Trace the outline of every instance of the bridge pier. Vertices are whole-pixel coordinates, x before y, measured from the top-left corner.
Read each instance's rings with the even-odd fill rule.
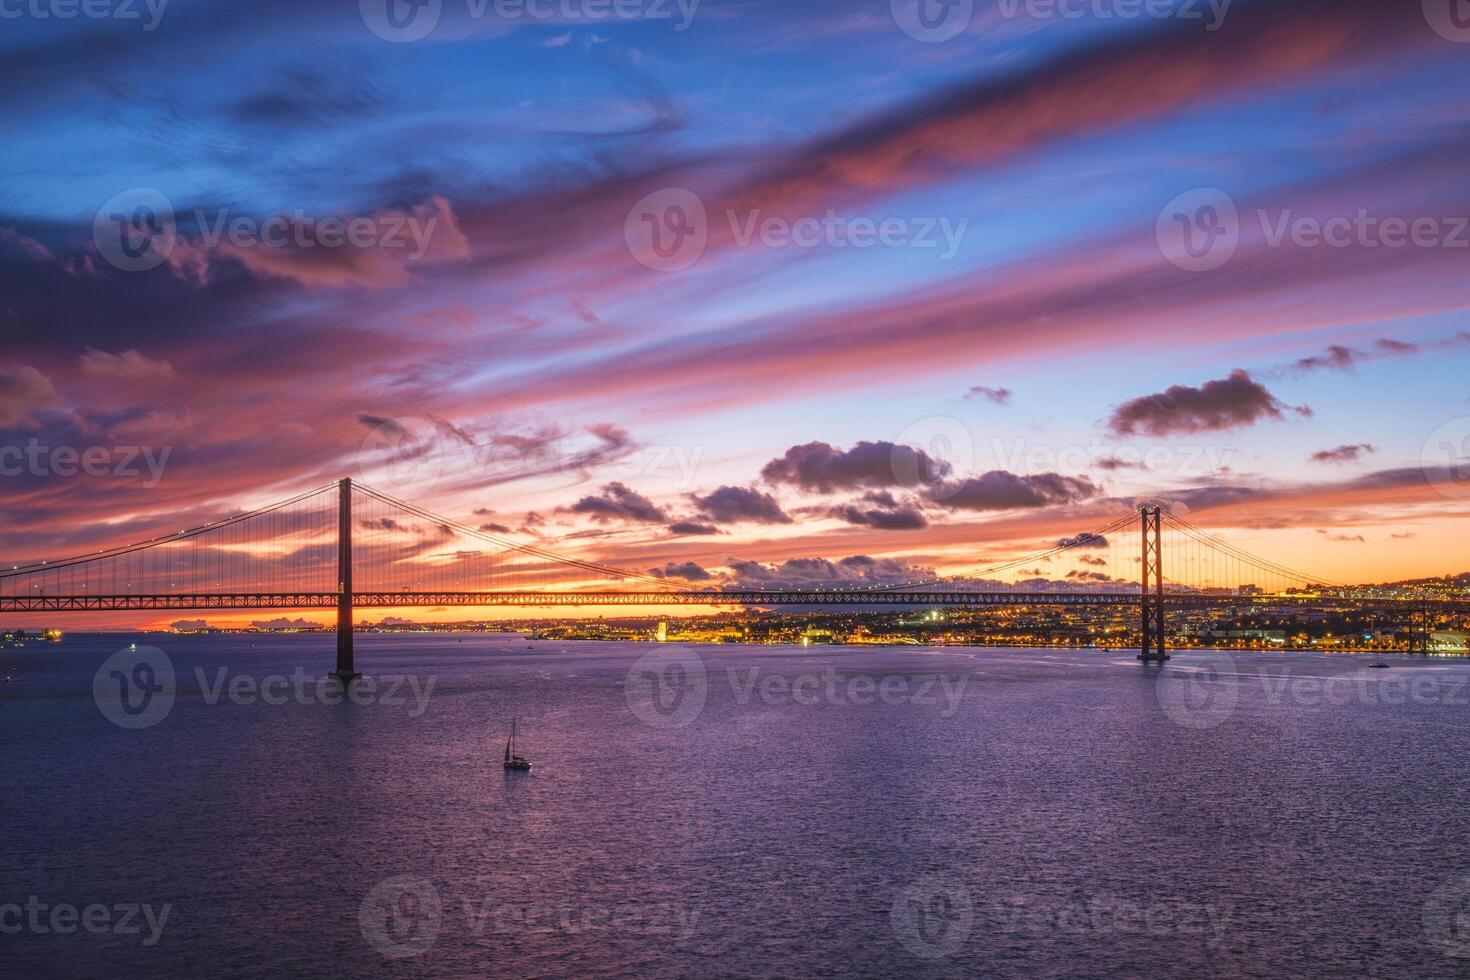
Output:
[[[1141,644],[1138,659],[1145,663],[1155,662],[1162,663],[1170,659],[1166,649],[1165,616],[1162,561],[1162,507],[1143,507],[1140,512],[1142,527],[1141,601]]]
[[[338,534],[338,555],[337,636],[336,668],[331,674],[345,685],[362,675],[355,670],[354,661],[352,555],[351,478],[344,478],[339,483]]]

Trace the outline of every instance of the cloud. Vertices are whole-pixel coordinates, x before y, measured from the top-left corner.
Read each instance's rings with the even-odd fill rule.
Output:
[[[746,404],[868,383],[914,383],[923,376],[954,371],[957,357],[983,363],[1062,350],[1119,355],[1138,342],[1140,325],[1161,331],[1178,318],[1190,318],[1191,328],[1179,334],[1177,343],[1256,337],[1281,331],[1421,314],[1432,301],[1435,309],[1454,302],[1464,278],[1448,249],[1429,254],[1375,250],[1348,251],[1323,264],[1315,253],[1246,247],[1230,264],[1205,279],[1186,277],[1137,244],[1143,229],[1127,229],[1074,243],[1045,264],[1013,262],[835,309],[757,317],[743,321],[739,331],[717,326],[605,352],[575,366],[531,372],[500,390],[499,402],[519,406],[544,404],[548,398],[637,397],[671,410]],[[1369,195],[1410,194],[1416,185],[1450,196],[1470,138],[1420,144],[1398,157],[1345,172],[1326,184],[1319,177],[1250,202],[1266,209],[1286,209],[1309,193],[1338,196],[1327,205],[1344,207]],[[1241,314],[1240,306],[1265,303],[1281,312],[1275,321]],[[1379,280],[1383,286],[1362,294],[1363,283]],[[1299,301],[1307,292],[1322,297],[1308,306]]]
[[[1311,455],[1310,460],[1314,462],[1333,464],[1356,463],[1365,455],[1377,452],[1372,444],[1362,444],[1345,444],[1332,449],[1319,451]]]
[[[648,570],[649,574],[657,578],[677,578],[692,582],[713,580],[715,576],[693,561],[678,563],[670,562],[661,567],[652,568]]]
[[[177,631],[195,631],[207,629],[208,627],[207,621],[203,619],[194,619],[190,620],[179,620],[170,624],[170,629]]]
[[[1397,0],[1296,0],[1292,3],[1238,3],[1216,30],[1203,31],[1197,21],[1178,19],[1158,30],[1115,32],[1102,43],[1058,53],[1011,72],[986,72],[936,98],[897,107],[879,118],[863,118],[844,131],[817,139],[764,176],[748,193],[751,203],[809,202],[841,193],[868,194],[929,184],[964,169],[997,164],[1060,142],[1142,123],[1231,96],[1244,87],[1284,86],[1314,71],[1326,71],[1398,46],[1434,44],[1417,4]]]
[[[486,532],[500,534],[508,534],[512,533],[512,529],[505,525],[491,522],[479,525],[478,530]]]
[[[117,379],[137,383],[155,383],[171,381],[176,375],[169,361],[147,358],[134,348],[115,354],[88,348],[80,358],[82,372],[93,377]]]
[[[888,510],[872,508],[865,508],[852,504],[830,508],[828,515],[854,525],[868,526],[878,530],[918,530],[927,527],[929,522],[923,513],[914,507],[904,507]]]
[[[49,262],[55,258],[52,252],[40,242],[11,228],[0,227],[0,244],[12,245],[31,260],[38,262]]]
[[[740,588],[797,589],[860,586],[873,587],[930,581],[938,577],[934,568],[914,565],[905,560],[856,555],[834,561],[824,558],[807,557],[788,559],[775,566],[731,557],[726,562],[732,574],[730,584]]]
[[[668,530],[671,534],[679,536],[702,536],[720,534],[719,528],[713,525],[692,521],[678,521],[668,525]]]
[[[1125,403],[1115,410],[1108,423],[1109,431],[1116,436],[1146,435],[1156,437],[1228,430],[1249,426],[1265,419],[1283,420],[1287,411],[1310,417],[1310,408],[1289,406],[1279,400],[1245,371],[1237,369],[1225,379],[1210,381],[1198,388],[1180,385],[1173,386],[1162,393],[1141,397]]]
[[[1377,340],[1369,352],[1343,345],[1331,345],[1320,354],[1305,357],[1293,363],[1289,368],[1296,373],[1304,374],[1322,370],[1351,371],[1361,362],[1389,357],[1412,356],[1424,349],[1422,345],[1389,338]],[[1454,337],[1431,346],[1440,347],[1454,344]]]
[[[384,437],[399,440],[411,439],[411,433],[396,419],[379,416],[364,412],[357,415],[357,420],[361,425],[370,430],[380,430]]]
[[[935,488],[929,495],[935,502],[950,509],[985,511],[1036,508],[1050,505],[1071,503],[1095,497],[1101,490],[1085,477],[1069,477],[1054,472],[1023,476],[1004,471],[991,471],[979,476]]]
[[[793,520],[784,511],[775,497],[755,489],[731,486],[722,486],[705,496],[691,495],[690,499],[703,517],[717,524],[742,523],[746,522],[764,524],[790,524]]]
[[[585,496],[564,510],[568,512],[584,515],[599,523],[614,520],[638,523],[661,523],[668,520],[667,514],[647,497],[629,488],[620,482],[613,482],[603,486],[598,494]]]
[[[50,379],[36,369],[27,365],[0,365],[0,427],[19,425],[28,419],[33,410],[55,404],[59,399]]]
[[[574,474],[586,480],[591,470],[631,455],[638,447],[627,431],[611,422],[588,425],[584,430],[596,440],[592,445],[573,450],[573,433],[551,425],[528,435],[511,432],[495,432],[486,439],[489,449],[480,449],[480,461],[493,464],[461,470],[463,476],[450,490],[476,490],[544,476]]]
[[[1365,537],[1361,535],[1351,535],[1334,532],[1322,529],[1318,529],[1317,533],[1330,541],[1344,543],[1366,543]]]
[[[319,129],[341,126],[357,120],[373,120],[387,103],[369,76],[322,70],[314,67],[294,66],[283,71],[270,73],[268,84],[239,97],[230,105],[228,112],[241,123],[268,132],[290,128]]]
[[[1351,370],[1362,358],[1361,352],[1342,345],[1331,345],[1324,353],[1303,358],[1294,363],[1293,368],[1298,371],[1304,373],[1320,370],[1331,370],[1344,371]]]
[[[251,622],[252,627],[262,630],[308,629],[321,628],[319,624],[299,618],[293,619],[283,617],[269,620]]]
[[[983,398],[995,404],[1005,405],[1010,403],[1013,393],[1010,389],[985,386],[975,386],[970,388],[964,400],[972,400],[976,398]]]
[[[1108,472],[1130,469],[1142,469],[1146,468],[1142,460],[1127,460],[1115,455],[1099,457],[1094,464],[1100,469]]]
[[[542,42],[542,47],[553,48],[566,46],[570,44],[572,40],[572,35],[570,31],[559,35],[554,36]]]
[[[772,483],[794,485],[810,491],[828,493],[840,490],[905,486],[934,482],[951,474],[951,464],[933,458],[923,451],[885,441],[860,441],[849,450],[840,450],[825,442],[814,442],[792,447],[782,456],[769,462],[762,468],[761,477]]]
[[[403,285],[411,281],[411,268],[470,258],[469,243],[448,200],[438,195],[406,211],[387,209],[345,218],[304,218],[299,215],[269,217],[259,224],[259,235],[247,240],[212,239],[208,228],[197,239],[179,235],[167,256],[168,266],[180,277],[203,285],[218,277],[221,263],[236,262],[258,277],[291,280],[303,286],[326,288],[361,287],[372,289]]]
[[[1064,548],[1109,548],[1109,543],[1105,536],[1087,532],[1073,537],[1062,538],[1057,543],[1057,547]]]

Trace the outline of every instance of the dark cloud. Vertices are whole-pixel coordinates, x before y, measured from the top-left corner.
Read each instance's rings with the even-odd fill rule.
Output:
[[[411,440],[412,436],[408,429],[395,419],[364,412],[357,415],[357,421],[368,429],[380,432],[384,437],[402,440]]]
[[[0,427],[19,425],[30,417],[33,410],[55,404],[59,399],[50,379],[29,365],[10,365],[0,365]]]
[[[983,398],[995,404],[1004,405],[1010,403],[1013,393],[1010,389],[1000,387],[972,386],[965,396],[966,401],[978,398]]]
[[[502,524],[493,523],[480,524],[478,530],[486,532],[500,534],[507,534],[512,533],[512,529]]]
[[[690,499],[700,514],[708,520],[717,524],[745,523],[774,524],[787,524],[792,522],[792,518],[784,512],[779,503],[773,496],[752,488],[722,486],[706,496],[691,495]]]
[[[1261,488],[1233,485],[1215,485],[1176,490],[1160,496],[1158,503],[1191,511],[1197,511],[1237,505],[1270,498],[1274,494]]]
[[[1063,548],[1109,548],[1109,543],[1105,536],[1088,532],[1072,537],[1062,538],[1057,542],[1057,546]]]
[[[1305,357],[1289,365],[1292,371],[1303,374],[1322,370],[1351,371],[1361,362],[1389,357],[1411,356],[1420,352],[1424,348],[1419,344],[1383,337],[1374,343],[1371,350],[1366,351],[1342,345],[1331,345],[1320,354]],[[1454,345],[1455,337],[1432,345],[1438,347]]]
[[[357,77],[306,67],[296,67],[273,76],[271,85],[240,98],[228,111],[240,122],[265,128],[292,127],[324,128],[357,118],[368,118],[377,114],[384,102],[383,96],[362,76]]]
[[[873,587],[930,581],[937,577],[934,568],[914,565],[899,559],[880,559],[865,555],[856,555],[833,561],[823,558],[795,558],[773,565],[730,557],[726,563],[732,572],[731,585],[744,588],[777,588],[798,589],[842,587]]]
[[[666,513],[649,499],[617,481],[603,486],[598,494],[585,496],[564,510],[583,515],[600,522],[613,520],[640,523],[666,522],[668,518]]]
[[[80,365],[83,372],[91,377],[115,379],[131,383],[160,383],[170,381],[175,377],[174,369],[168,361],[150,358],[133,349],[114,354],[99,350],[89,349],[82,354]]]
[[[714,535],[720,533],[719,528],[713,525],[692,521],[678,521],[669,525],[668,529],[671,534],[679,536],[699,536]]]
[[[675,578],[693,582],[713,580],[715,576],[693,561],[680,563],[669,562],[663,566],[649,569],[649,574],[657,578]]]
[[[1314,462],[1336,464],[1358,462],[1364,455],[1376,452],[1376,448],[1371,444],[1363,443],[1361,444],[1345,444],[1332,449],[1319,451],[1311,455],[1310,460]]]
[[[1146,435],[1156,437],[1227,430],[1249,426],[1266,419],[1282,419],[1288,411],[1305,416],[1311,415],[1309,408],[1287,406],[1244,371],[1236,369],[1225,379],[1210,381],[1198,388],[1180,385],[1173,386],[1164,392],[1135,399],[1118,407],[1109,420],[1109,431],[1116,436]]]
[[[1140,460],[1127,460],[1115,455],[1100,457],[1095,463],[1098,468],[1109,472],[1128,469],[1144,469],[1146,465]]]
[[[271,620],[253,621],[250,626],[262,630],[313,629],[319,629],[321,625],[300,618],[292,619],[284,617],[280,617]]]
[[[1054,472],[1023,476],[1004,471],[991,471],[977,477],[972,477],[955,484],[945,484],[931,492],[931,498],[937,503],[949,508],[961,510],[991,511],[1037,508],[1050,505],[1070,503],[1095,497],[1101,490],[1085,477],[1069,477]]]
[[[479,466],[472,468],[469,475],[447,490],[476,490],[549,475],[573,475],[586,479],[594,468],[624,459],[637,450],[637,445],[627,431],[615,424],[603,423],[586,427],[585,432],[596,440],[592,445],[574,449],[571,442],[576,434],[553,426],[528,434],[502,432],[489,435],[486,440],[488,447],[479,449]]]
[[[923,451],[885,441],[861,441],[845,452],[824,442],[813,442],[791,448],[781,457],[771,461],[762,468],[761,477],[772,483],[793,485],[809,491],[831,493],[840,490],[913,486],[932,483],[950,475],[951,467],[946,461],[934,459]]]
[[[1331,345],[1324,353],[1303,358],[1293,364],[1294,369],[1303,373],[1321,370],[1332,370],[1345,371],[1353,369],[1363,356],[1360,351],[1341,345]]]
[[[913,507],[902,507],[895,509],[864,508],[853,504],[830,508],[828,515],[854,525],[868,526],[878,530],[918,530],[927,527],[929,522],[922,512]]]

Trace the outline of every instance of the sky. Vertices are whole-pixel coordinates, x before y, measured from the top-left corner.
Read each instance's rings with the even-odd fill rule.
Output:
[[[1249,550],[1341,582],[1378,581],[1470,571],[1463,547],[1470,508],[1470,201],[1470,11],[1461,0],[844,0],[360,0],[305,4],[278,0],[27,0],[0,6],[0,71],[14,93],[0,119],[0,554],[8,565],[98,550],[254,507],[348,476],[444,515],[562,553],[695,581],[788,580],[816,567],[828,582],[964,573],[990,557],[1025,553],[1154,501]],[[88,473],[67,461],[93,450]]]

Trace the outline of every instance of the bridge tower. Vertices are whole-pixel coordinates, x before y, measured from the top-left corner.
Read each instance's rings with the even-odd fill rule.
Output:
[[[1162,508],[1144,506],[1140,511],[1142,530],[1141,598],[1142,640],[1138,659],[1143,662],[1164,662],[1170,659],[1166,647],[1163,571],[1162,524]]]
[[[361,675],[354,667],[352,552],[352,488],[350,478],[343,478],[339,483],[338,532],[337,652],[336,667],[331,674],[345,685]]]

